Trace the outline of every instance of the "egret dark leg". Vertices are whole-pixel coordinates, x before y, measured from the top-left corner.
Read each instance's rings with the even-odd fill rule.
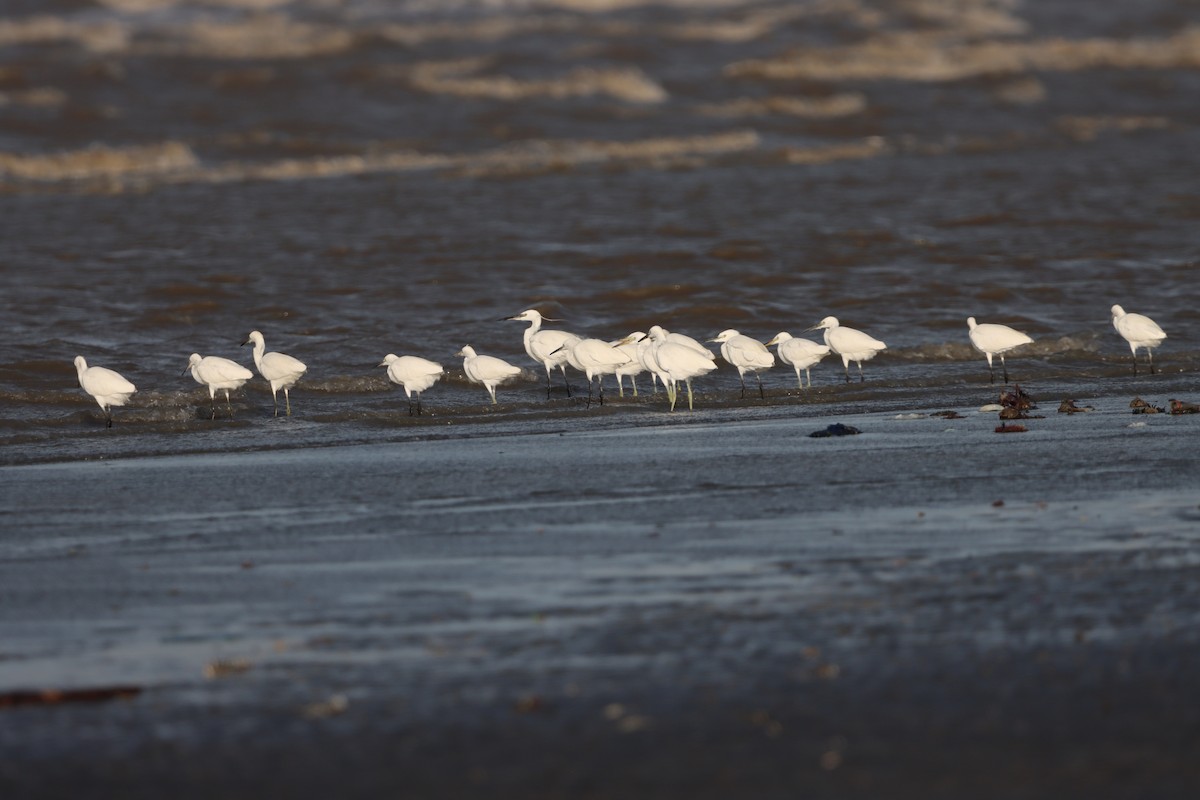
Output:
[[[230,418],[233,419],[233,414],[231,405],[230,398],[229,390],[227,388],[225,391],[227,403],[227,408],[229,412]]]
[[[602,407],[604,405],[603,384],[603,380],[602,376],[598,376],[598,381],[597,379],[599,394],[599,403]]]
[[[277,418],[278,416],[277,392],[273,390],[273,395],[274,417]]]
[[[418,392],[416,403],[416,409],[418,417],[422,415],[422,407],[421,396]]]
[[[848,362],[844,362],[845,377],[845,381],[847,384],[850,383],[848,368]]]
[[[760,391],[760,399],[765,399],[765,391],[761,377],[757,372],[756,374]]]
[[[1137,371],[1136,350],[1134,350],[1133,359],[1133,375],[1135,376],[1138,374]]]
[[[1006,368],[1006,364],[1005,359],[1001,355],[1003,376],[1005,385],[1008,385],[1009,381],[1009,377]]]
[[[215,398],[215,391],[210,392],[210,399],[212,402],[212,414],[210,418],[211,420],[215,420],[216,413]]]
[[[571,397],[571,389],[565,371],[565,367],[560,367],[561,372],[564,380],[564,384],[566,391],[568,397]]]
[[[113,424],[112,416],[110,411],[106,409],[105,411],[106,415],[107,424],[106,425],[107,428],[112,428]]]
[[[858,361],[858,366],[860,373],[860,383],[865,382],[865,377],[863,372],[862,361]]]
[[[290,403],[290,390],[285,387],[285,395],[286,415],[290,417],[291,416]]]
[[[745,399],[745,393],[746,389],[744,381],[744,374],[739,370],[739,378],[741,382],[741,399]]]
[[[1147,348],[1149,367],[1151,375],[1155,374],[1155,369],[1153,363],[1152,354],[1152,350],[1149,348]]]
[[[413,401],[410,396],[408,400],[408,413],[409,417],[414,416],[414,405]]]

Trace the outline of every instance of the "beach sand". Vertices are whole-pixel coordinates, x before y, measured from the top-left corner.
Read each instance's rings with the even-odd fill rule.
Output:
[[[264,797],[268,796],[578,798],[601,797],[1193,797],[1200,780],[1199,501],[1190,472],[1200,417],[1130,416],[1126,401],[1100,398],[1091,414],[1059,415],[1045,402],[1025,434],[995,434],[996,416],[962,407],[956,420],[889,412],[802,418],[783,408],[681,415],[654,426],[616,425],[606,416],[555,422],[516,419],[381,444],[25,465],[0,469],[7,532],[0,545],[0,691],[131,687],[132,697],[92,702],[29,703],[0,708],[0,793],[5,797]],[[833,421],[855,426],[861,436],[809,438]]]

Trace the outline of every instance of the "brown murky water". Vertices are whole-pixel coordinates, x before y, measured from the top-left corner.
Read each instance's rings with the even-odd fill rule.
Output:
[[[868,365],[869,384],[846,395],[833,359],[818,366],[816,402],[886,401],[894,390],[940,392],[977,384],[987,373],[966,340],[966,316],[1016,324],[1036,339],[1011,365],[1019,380],[1077,384],[1084,395],[1128,370],[1128,350],[1108,323],[1112,302],[1152,315],[1170,334],[1158,357],[1168,374],[1193,373],[1200,358],[1196,258],[1200,25],[1185,3],[941,3],[840,0],[819,3],[625,2],[472,3],[107,0],[80,2],[11,3],[0,23],[0,195],[6,232],[0,243],[0,444],[10,461],[48,458],[64,440],[95,433],[101,413],[76,386],[72,357],[120,370],[140,388],[117,425],[159,435],[149,451],[172,452],[199,423],[208,397],[181,371],[191,351],[250,360],[237,346],[252,328],[311,367],[294,396],[298,417],[361,435],[361,425],[389,424],[407,408],[375,365],[388,352],[417,354],[446,364],[450,375],[425,396],[430,414],[466,418],[485,410],[483,389],[466,384],[453,354],[466,343],[526,366],[528,380],[500,390],[509,410],[576,409],[558,394],[547,407],[515,323],[496,321],[532,305],[566,319],[561,326],[609,340],[657,323],[704,339],[729,326],[765,340],[781,329],[797,333],[829,313],[888,342],[889,350]],[[727,366],[697,385],[711,406],[728,400],[738,380]],[[256,381],[239,398],[241,417],[260,420],[270,409],[267,391]],[[770,402],[795,403],[790,370],[769,374]],[[103,456],[113,438],[88,437],[87,451]]]

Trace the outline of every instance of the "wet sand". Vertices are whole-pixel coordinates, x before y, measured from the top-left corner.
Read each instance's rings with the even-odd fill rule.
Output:
[[[23,465],[0,469],[6,531],[0,539],[0,690],[131,685],[143,690],[130,700],[0,708],[0,793],[5,797],[261,797],[265,796],[716,797],[1192,797],[1200,783],[1199,501],[1192,468],[1200,417],[1132,416],[1124,398],[1091,399],[1096,412],[1061,416],[1045,401],[1025,434],[995,435],[996,417],[962,405],[960,420],[881,413],[803,418],[785,409],[712,412],[654,425],[614,425],[611,417],[579,418],[571,427],[523,418],[383,444]],[[859,436],[813,439],[808,434],[836,421],[862,429]]]

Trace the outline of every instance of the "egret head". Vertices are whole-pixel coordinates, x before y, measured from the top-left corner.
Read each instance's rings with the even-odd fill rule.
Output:
[[[724,343],[736,336],[740,335],[738,330],[732,329],[726,329],[718,334],[715,338],[708,341],[712,343]]]
[[[650,327],[647,335],[652,340],[657,342],[666,340],[667,331],[660,326],[655,325]]]
[[[822,329],[829,329],[839,327],[839,320],[835,317],[831,316],[827,316],[817,324],[805,330],[812,331]]]
[[[398,357],[394,354],[389,353],[384,357],[382,361],[378,366],[380,367],[389,366],[393,363],[398,360]]]
[[[83,356],[76,356],[73,363],[79,373],[84,372],[88,368],[86,360]]]
[[[469,345],[464,347],[454,355],[466,358],[473,358],[477,356],[476,351]]]
[[[629,334],[615,343],[615,346],[622,346],[633,343],[639,342],[646,337],[645,332],[637,331]]]
[[[967,320],[968,328],[973,331],[977,326],[977,322],[975,317],[969,317]]]
[[[1111,308],[1111,314],[1113,318],[1124,316],[1126,313],[1121,305],[1114,304]]]
[[[793,338],[791,334],[785,331],[782,331],[765,344],[767,347],[782,343]]]
[[[259,331],[255,330],[248,335],[247,340],[242,343],[242,346],[252,344],[256,347],[264,347],[264,337]]]
[[[197,352],[190,355],[188,363],[182,371],[181,374],[187,373],[188,371],[193,369],[200,364],[202,358]]]

